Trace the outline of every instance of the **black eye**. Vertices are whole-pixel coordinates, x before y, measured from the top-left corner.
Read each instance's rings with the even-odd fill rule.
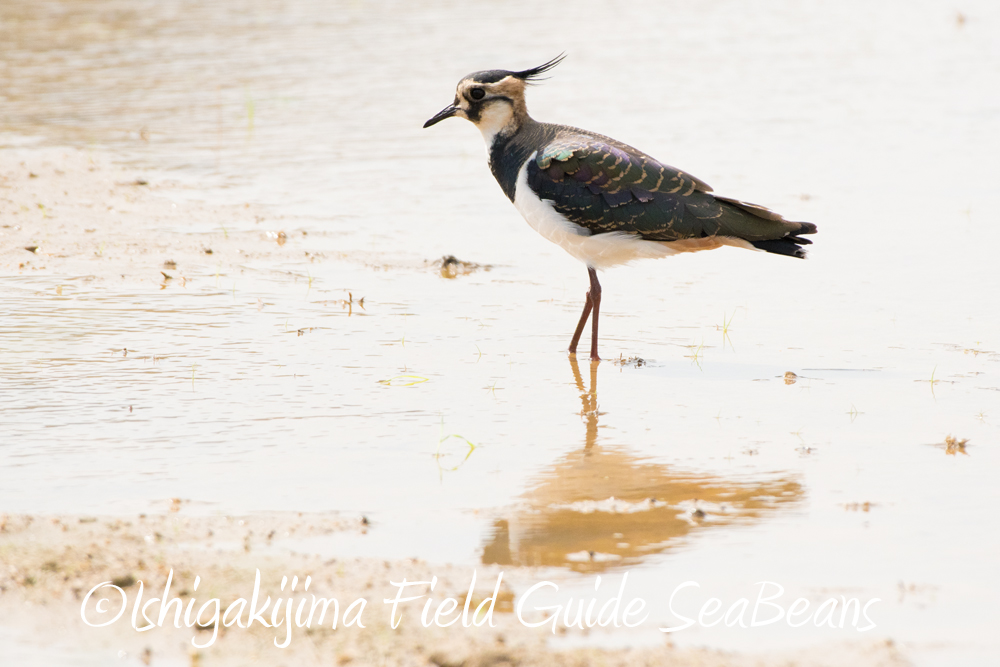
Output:
[[[469,93],[470,97],[474,100],[482,100],[485,96],[485,91],[481,88],[474,88]]]

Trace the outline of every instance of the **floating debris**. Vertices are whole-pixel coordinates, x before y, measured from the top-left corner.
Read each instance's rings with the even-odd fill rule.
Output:
[[[287,241],[287,234],[283,231],[267,231],[266,234],[267,238],[275,240],[279,246],[283,246]]]
[[[796,383],[798,376],[793,372],[789,371],[784,374],[783,378],[785,385],[791,385]]]
[[[40,247],[36,246],[25,246],[24,249],[36,255]]]
[[[353,295],[350,291],[348,294],[348,299],[325,300],[314,302],[316,303],[326,305],[330,304],[339,305],[343,308],[348,310],[348,314],[349,316],[353,314],[353,307],[356,303],[363,311],[365,308],[365,296],[356,301],[353,297]]]
[[[400,375],[384,380],[379,380],[378,383],[388,386],[407,387],[428,382],[430,378],[412,375]]]
[[[846,510],[844,511],[865,512],[869,512],[873,507],[878,507],[878,503],[874,503],[867,501],[858,503],[860,502],[844,503],[840,505]]]
[[[175,261],[171,260],[166,260],[162,266],[166,269],[176,269],[177,265]]]
[[[968,455],[966,448],[969,439],[958,439],[950,435],[948,435],[943,443],[945,447],[945,453],[952,456],[959,454]]]
[[[467,275],[481,269],[485,271],[491,270],[492,265],[481,265],[477,263],[460,260],[452,255],[447,255],[432,263],[438,269],[441,276],[447,279],[452,279],[456,278],[460,275]]]
[[[628,366],[639,368],[648,364],[648,362],[639,356],[631,356],[625,359],[621,353],[618,360],[614,360],[614,364],[621,367]]]

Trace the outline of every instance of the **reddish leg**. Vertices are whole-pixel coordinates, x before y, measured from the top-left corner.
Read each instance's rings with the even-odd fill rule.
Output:
[[[578,343],[590,314],[592,309],[592,305],[589,292],[586,297],[585,304],[582,314],[570,344],[569,348],[569,352],[575,355],[576,353]]]
[[[598,324],[602,290],[597,277],[596,270],[592,268],[588,268],[591,284],[591,288],[588,294],[593,309],[592,326],[591,355],[591,361],[597,361],[601,360],[598,354]]]
[[[591,360],[598,360],[597,350],[599,309],[601,297],[601,288],[594,269],[588,267],[588,271],[592,288],[587,293],[584,308],[569,347],[569,352],[575,355],[584,327],[593,309],[594,315],[592,327]]]

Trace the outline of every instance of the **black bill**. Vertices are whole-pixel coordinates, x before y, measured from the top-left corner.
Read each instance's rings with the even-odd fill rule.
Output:
[[[446,107],[430,119],[426,121],[423,127],[426,128],[431,126],[443,120],[453,116],[459,111],[459,108],[452,104]]]

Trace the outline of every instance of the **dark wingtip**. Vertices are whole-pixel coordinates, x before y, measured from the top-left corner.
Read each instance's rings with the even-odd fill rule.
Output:
[[[534,82],[539,80],[539,75],[547,72],[554,68],[566,58],[567,54],[563,52],[551,60],[543,64],[536,67],[518,72],[512,72],[511,75],[528,83]]]

